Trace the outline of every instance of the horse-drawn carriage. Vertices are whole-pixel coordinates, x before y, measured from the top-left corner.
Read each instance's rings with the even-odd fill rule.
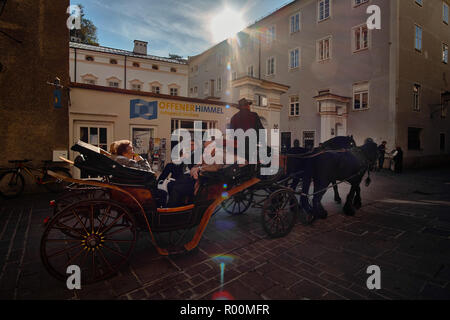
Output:
[[[199,187],[191,204],[174,208],[160,208],[158,204],[157,180],[154,173],[123,166],[113,160],[100,149],[79,141],[71,149],[81,154],[75,160],[73,164],[93,176],[101,176],[99,180],[92,179],[84,180],[69,178],[50,172],[56,178],[72,183],[60,197],[52,203],[55,208],[54,215],[47,222],[41,241],[41,258],[47,270],[58,279],[64,280],[67,276],[66,271],[69,265],[78,265],[81,269],[83,283],[91,283],[105,279],[115,274],[123,264],[129,260],[137,239],[137,231],[144,230],[149,232],[152,242],[159,254],[166,255],[189,251],[197,247],[212,215],[223,201],[238,195],[254,194],[257,190],[266,192],[264,199],[256,204],[261,210],[263,227],[270,237],[280,237],[288,234],[302,210],[292,190],[278,180],[279,176],[258,177],[253,166],[228,165],[216,172],[203,172],[199,177]]]

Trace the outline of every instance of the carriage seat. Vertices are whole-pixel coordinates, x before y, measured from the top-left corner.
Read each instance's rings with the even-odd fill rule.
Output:
[[[151,189],[156,188],[156,177],[154,173],[150,171],[141,170],[136,168],[127,167],[120,164],[101,152],[101,149],[81,141],[79,141],[70,149],[81,154],[75,158],[74,162],[75,166],[82,170],[84,170],[90,175],[107,177],[113,183],[137,186]]]
[[[232,164],[228,165],[225,165],[217,171],[206,171],[202,172],[199,178],[200,184],[204,186],[221,183],[226,183],[229,187],[240,184],[244,182],[249,180],[254,177],[256,172],[255,169],[256,166],[247,164],[245,165]]]

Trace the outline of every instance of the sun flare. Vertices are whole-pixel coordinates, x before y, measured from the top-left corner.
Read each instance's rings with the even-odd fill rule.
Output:
[[[233,10],[229,8],[225,8],[222,12],[218,14],[211,19],[211,31],[214,41],[217,42],[230,38],[236,35],[240,31],[245,28],[245,23],[242,17],[242,14]]]

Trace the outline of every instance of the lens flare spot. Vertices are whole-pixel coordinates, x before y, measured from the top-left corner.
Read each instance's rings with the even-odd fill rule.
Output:
[[[225,291],[218,291],[220,292],[215,292],[212,296],[212,300],[234,300],[234,298],[229,292]]]
[[[228,192],[223,192],[222,194],[222,198],[226,199],[227,197],[228,199],[229,194],[228,196]]]
[[[229,188],[228,187],[227,184],[224,184],[223,187],[225,189]]]

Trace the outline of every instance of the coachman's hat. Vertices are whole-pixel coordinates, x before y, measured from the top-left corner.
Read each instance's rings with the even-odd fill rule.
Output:
[[[239,100],[238,103],[238,108],[244,107],[246,106],[250,106],[252,103],[253,102],[246,99],[247,98],[243,98]]]

